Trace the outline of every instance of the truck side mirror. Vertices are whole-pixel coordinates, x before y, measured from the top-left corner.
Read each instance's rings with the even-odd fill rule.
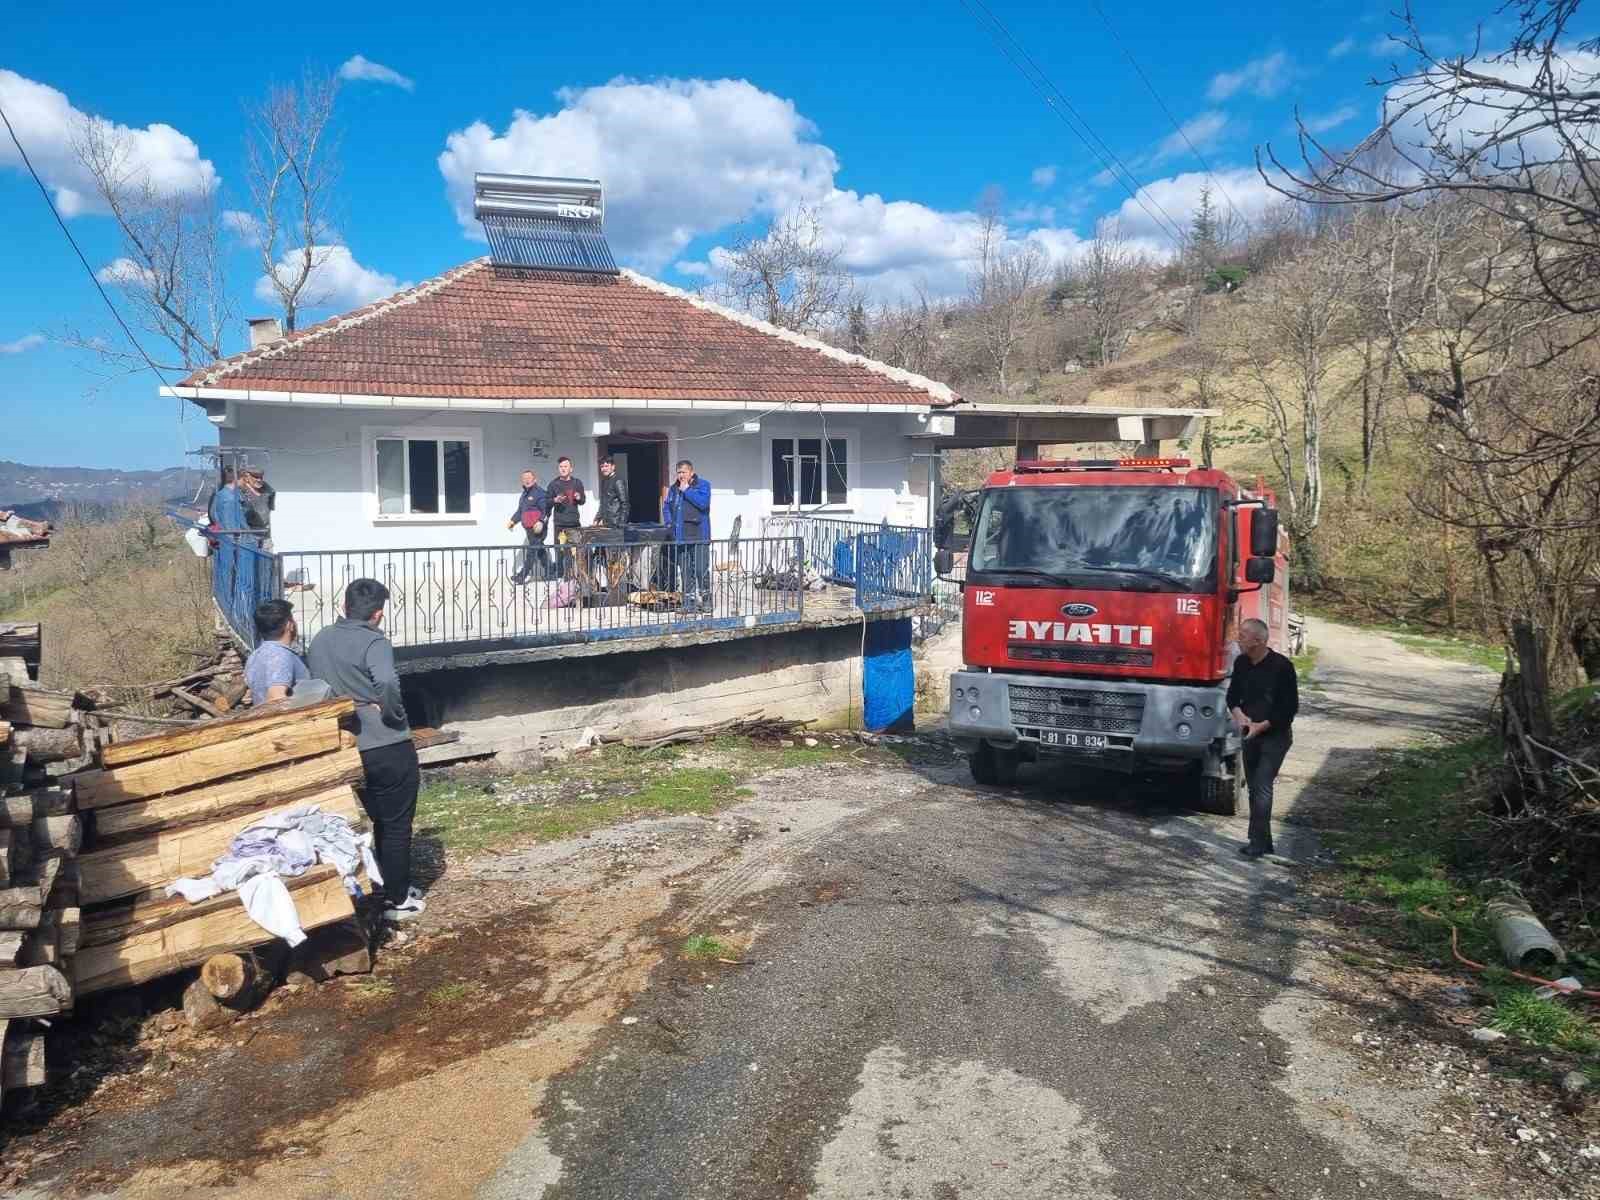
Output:
[[[1279,536],[1279,515],[1277,509],[1267,508],[1253,510],[1251,515],[1250,554],[1254,557],[1274,558],[1277,552]]]
[[[1248,582],[1265,585],[1271,583],[1275,578],[1275,562],[1273,558],[1267,557],[1250,557],[1246,562],[1245,578]]]
[[[946,576],[954,569],[954,552],[947,548],[940,548],[935,552],[934,561],[935,573],[940,576]]]

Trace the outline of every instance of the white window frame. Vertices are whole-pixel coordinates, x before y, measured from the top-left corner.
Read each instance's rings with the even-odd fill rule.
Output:
[[[856,512],[860,474],[859,431],[851,429],[828,431],[828,439],[845,441],[847,457],[845,476],[845,501],[841,504],[826,501],[826,474],[824,473],[823,502],[809,507],[802,504],[780,505],[775,500],[775,481],[773,461],[773,448],[775,443],[788,443],[792,453],[798,453],[796,445],[799,440],[810,439],[824,440],[820,428],[790,432],[774,432],[764,438],[763,468],[769,512],[774,516],[790,513],[825,513],[846,514]]]
[[[484,497],[481,482],[484,478],[483,437],[481,428],[460,428],[403,426],[399,427],[366,427],[362,429],[363,486],[368,517],[374,525],[473,525],[478,523],[484,510]],[[390,439],[440,442],[440,499],[443,504],[444,482],[441,444],[446,441],[466,441],[469,448],[469,483],[470,507],[468,513],[415,513],[385,514],[380,511],[377,471],[377,442]],[[410,504],[409,455],[408,451],[403,457],[406,481],[406,503]]]

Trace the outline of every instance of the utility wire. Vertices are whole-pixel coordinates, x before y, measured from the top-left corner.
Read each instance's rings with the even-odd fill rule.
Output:
[[[1183,141],[1212,180],[1234,214],[1248,231],[1250,223],[1234,202],[1218,176],[1197,146],[1193,142],[1142,68],[1098,1],[1090,0],[1093,7],[1127,60]]]
[[[1143,196],[1144,187],[1133,173],[1099,136],[1088,122],[997,16],[980,0],[961,0],[986,28],[1002,53],[1035,89],[1050,109],[1066,125],[1154,223],[1177,242],[1183,241],[1182,226],[1151,196]]]

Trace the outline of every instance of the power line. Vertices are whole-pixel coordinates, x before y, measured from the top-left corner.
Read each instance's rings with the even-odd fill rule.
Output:
[[[1250,222],[1234,203],[1220,179],[1156,89],[1107,15],[1098,0],[1089,0],[1095,10],[1133,69],[1157,103],[1183,141],[1212,180],[1234,214],[1248,230]]]
[[[985,25],[1001,52],[1035,89],[1051,110],[1084,144],[1103,167],[1128,193],[1130,197],[1161,230],[1180,244],[1183,239],[1182,226],[1153,198],[1142,195],[1144,188],[1136,176],[1094,130],[1092,125],[1078,111],[999,18],[980,0],[962,0],[963,5],[972,9],[980,22]]]

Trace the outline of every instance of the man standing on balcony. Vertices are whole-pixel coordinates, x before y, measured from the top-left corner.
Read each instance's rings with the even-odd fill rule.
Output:
[[[552,514],[551,523],[557,548],[558,576],[568,576],[573,553],[564,543],[569,537],[574,539],[581,522],[580,507],[587,499],[582,480],[574,475],[570,458],[563,456],[558,459],[557,467],[558,473],[548,490]]]
[[[629,521],[630,503],[626,480],[617,474],[614,458],[608,455],[600,459],[599,468],[601,476],[598,523],[604,527],[621,530]]]
[[[710,483],[697,476],[690,460],[682,460],[676,464],[676,480],[669,491],[663,507],[663,523],[671,527],[677,547],[677,563],[682,594],[682,610],[686,612],[712,612],[709,563],[710,517]]]
[[[425,910],[420,892],[410,886],[411,843],[420,779],[420,769],[401,694],[392,645],[381,628],[389,592],[380,581],[364,578],[353,581],[345,590],[345,616],[316,634],[306,655],[312,676],[328,683],[334,695],[353,698],[359,723],[357,743],[366,775],[361,801],[373,823],[379,866],[383,876],[383,920],[396,923],[412,920]]]
[[[539,484],[537,476],[531,469],[521,473],[521,492],[516,509],[508,522],[508,530],[520,525],[525,531],[526,547],[521,568],[510,577],[512,582],[519,585],[527,583],[537,570],[541,577],[548,575],[548,564],[543,543],[549,506],[547,494]]]

